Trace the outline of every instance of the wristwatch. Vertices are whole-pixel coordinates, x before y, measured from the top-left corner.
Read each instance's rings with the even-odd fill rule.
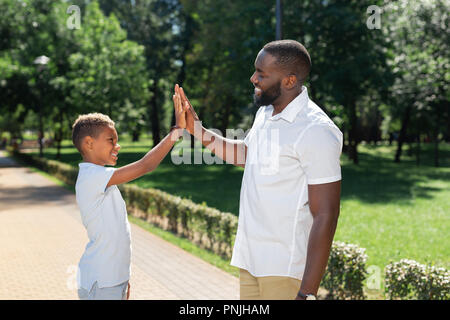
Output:
[[[300,290],[297,295],[302,298],[306,300],[317,300],[316,296],[312,294],[303,294]]]

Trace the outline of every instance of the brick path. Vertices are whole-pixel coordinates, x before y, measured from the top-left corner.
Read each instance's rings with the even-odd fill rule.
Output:
[[[74,194],[39,174],[20,166],[0,152],[0,299],[78,299],[76,287],[76,267],[88,241],[87,235],[80,217]],[[130,299],[220,299],[231,300],[239,298],[239,290],[238,279],[146,231],[131,223],[132,245],[132,275],[130,280],[131,288]]]

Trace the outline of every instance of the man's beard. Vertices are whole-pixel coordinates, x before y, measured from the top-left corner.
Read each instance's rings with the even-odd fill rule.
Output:
[[[264,91],[262,91],[260,97],[255,94],[253,95],[254,103],[257,107],[265,106],[273,104],[273,103],[281,94],[281,79],[280,81],[276,83],[271,87]]]

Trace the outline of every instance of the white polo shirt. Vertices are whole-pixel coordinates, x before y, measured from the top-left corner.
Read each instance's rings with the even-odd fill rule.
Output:
[[[252,127],[244,141],[248,149],[240,196],[239,218],[231,265],[244,269],[255,277],[270,276],[285,276],[302,280],[306,261],[308,240],[313,220],[308,203],[308,184],[323,184],[341,180],[340,156],[343,142],[342,133],[325,113],[312,101],[308,98],[307,88],[303,86],[302,92],[280,113],[272,117],[273,105],[259,107]]]
[[[129,280],[131,271],[131,240],[130,227],[127,216],[126,205],[117,186],[106,187],[116,168],[105,167],[90,163],[84,162],[79,164],[79,171],[76,183],[76,198],[81,214],[82,221],[88,233],[89,241],[79,263],[79,272],[77,276],[80,287],[89,291],[96,280],[99,288],[115,286]]]

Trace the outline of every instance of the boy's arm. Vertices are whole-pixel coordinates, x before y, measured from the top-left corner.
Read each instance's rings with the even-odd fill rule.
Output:
[[[107,186],[116,185],[122,184],[133,180],[138,178],[147,173],[153,171],[170,151],[174,144],[182,134],[182,129],[177,129],[171,131],[159,144],[148,152],[144,157],[137,161],[117,169],[115,171],[108,183]]]
[[[181,102],[181,98],[178,93],[173,96],[177,129],[171,130],[167,136],[156,146],[147,153],[144,157],[137,161],[117,169],[113,174],[107,185],[108,186],[122,184],[136,179],[149,172],[153,171],[170,151],[174,144],[182,134],[183,130],[186,126],[185,112],[182,107]]]

